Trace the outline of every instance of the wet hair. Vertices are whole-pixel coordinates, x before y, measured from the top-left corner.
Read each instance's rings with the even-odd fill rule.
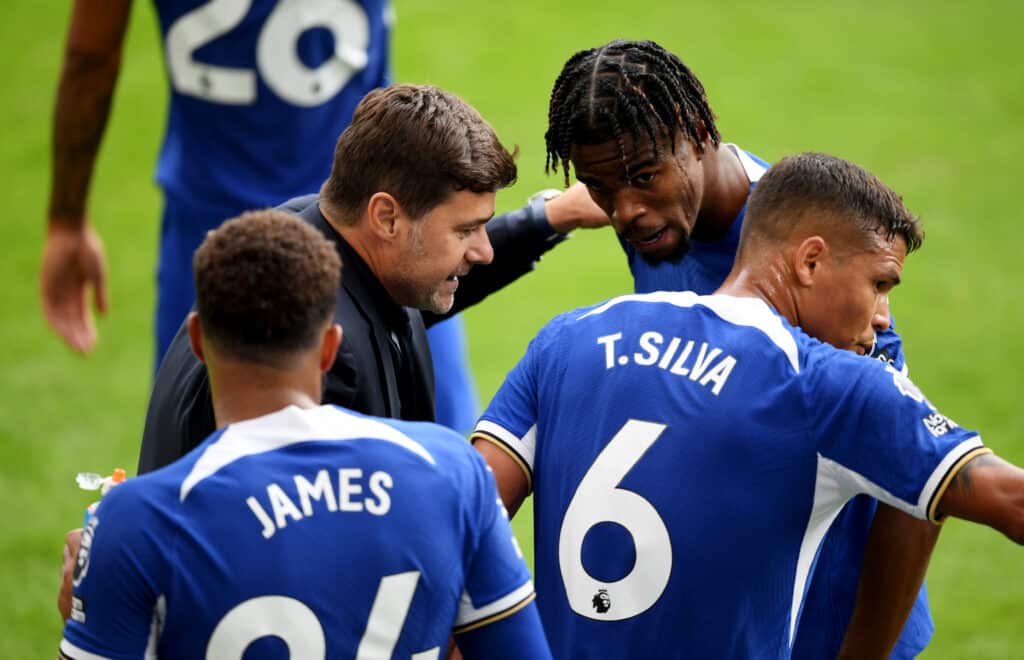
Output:
[[[905,206],[900,196],[869,172],[851,162],[822,153],[807,152],[785,158],[770,168],[759,181],[748,199],[740,243],[740,257],[746,250],[755,249],[756,239],[778,242],[785,240],[801,224],[809,222],[840,222],[843,228],[852,228],[867,246],[874,236],[881,236],[891,243],[897,235],[904,237],[908,253],[920,247],[924,237],[920,222]]]
[[[561,169],[568,186],[571,151],[574,145],[593,145],[613,141],[618,144],[619,156],[628,174],[624,150],[624,135],[631,135],[635,143],[646,136],[654,147],[655,158],[660,157],[658,139],[665,135],[674,153],[677,134],[682,134],[700,154],[704,151],[704,137],[717,147],[721,139],[702,84],[688,67],[676,56],[653,41],[633,41],[615,40],[603,46],[577,52],[565,64],[554,85],[550,99],[548,128],[545,137],[547,152],[545,171],[551,173]]]
[[[402,84],[370,91],[356,107],[352,121],[337,141],[331,174],[321,189],[321,199],[336,210],[347,225],[355,223],[371,196],[378,192],[387,192],[394,196],[411,217],[419,218],[444,201],[455,191],[493,192],[513,184],[517,174],[514,157],[500,142],[491,125],[469,104],[455,95],[433,86]]]
[[[198,313],[204,338],[220,352],[244,361],[279,367],[295,354],[316,346],[320,333],[334,312],[341,278],[341,260],[334,246],[316,228],[282,211],[268,209],[248,212],[227,221],[208,235],[193,257]]]

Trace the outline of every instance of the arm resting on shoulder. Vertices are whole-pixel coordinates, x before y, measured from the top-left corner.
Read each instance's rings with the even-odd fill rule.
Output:
[[[938,538],[941,527],[929,521],[918,519],[880,502],[870,529],[861,570],[855,605],[838,658],[863,659],[888,658],[902,631],[922,584],[933,549]]]

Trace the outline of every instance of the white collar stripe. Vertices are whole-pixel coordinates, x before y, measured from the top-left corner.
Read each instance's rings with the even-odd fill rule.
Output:
[[[232,425],[212,444],[206,448],[181,485],[180,500],[184,501],[190,491],[201,481],[238,459],[283,448],[293,444],[314,441],[333,442],[360,439],[374,439],[394,443],[414,453],[432,465],[436,463],[428,451],[420,444],[394,428],[374,419],[353,415],[335,407],[327,406],[304,410],[292,406],[270,415]]]
[[[799,353],[796,341],[793,336],[783,325],[780,317],[773,312],[762,300],[754,298],[742,298],[718,294],[700,296],[690,291],[677,292],[657,291],[649,294],[631,294],[617,297],[581,315],[577,320],[581,320],[589,316],[598,315],[619,304],[630,302],[665,303],[685,309],[699,304],[709,309],[723,320],[734,325],[755,328],[767,336],[778,348],[784,352],[794,372],[799,373]]]

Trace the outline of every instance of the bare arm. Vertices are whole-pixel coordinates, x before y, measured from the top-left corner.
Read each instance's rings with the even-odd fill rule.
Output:
[[[941,527],[929,521],[917,519],[883,503],[879,503],[869,534],[862,565],[855,606],[838,658],[863,659],[888,658],[906,622],[920,588]]]
[[[1024,545],[1024,470],[992,454],[984,454],[971,459],[954,476],[939,500],[936,513],[939,517],[952,516],[983,524],[1000,531],[1016,543]]]
[[[96,343],[96,333],[86,302],[87,289],[93,286],[96,306],[103,313],[107,307],[105,276],[106,265],[101,241],[88,224],[85,209],[89,186],[97,154],[109,114],[113,93],[120,67],[122,45],[130,11],[131,0],[77,0],[73,9],[55,107],[53,133],[53,161],[48,212],[48,228],[41,269],[41,291],[44,314],[53,329],[76,350],[86,352]]]
[[[511,518],[515,515],[530,491],[530,479],[522,465],[510,455],[508,451],[486,436],[476,433],[472,438],[473,445],[484,458],[494,474],[500,497]]]

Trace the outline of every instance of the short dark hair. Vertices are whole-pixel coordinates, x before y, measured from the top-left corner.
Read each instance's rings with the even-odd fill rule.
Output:
[[[766,171],[748,198],[740,244],[741,255],[750,240],[747,235],[778,241],[787,237],[800,221],[826,217],[850,221],[854,229],[866,239],[873,234],[882,235],[888,242],[898,235],[905,239],[908,253],[920,247],[924,234],[919,220],[905,206],[901,197],[871,173],[849,161],[823,153],[807,152],[784,158]]]
[[[569,182],[569,162],[573,145],[599,144],[615,140],[619,146],[619,157],[626,166],[622,135],[630,133],[635,142],[645,135],[653,145],[655,156],[659,157],[658,138],[665,134],[674,152],[677,133],[681,133],[699,152],[703,153],[702,128],[716,148],[721,139],[702,84],[693,73],[678,57],[652,41],[615,40],[603,46],[577,52],[565,64],[553,87],[550,99],[548,128],[545,137],[547,147],[546,172],[563,171],[567,186]]]
[[[393,195],[410,215],[416,219],[443,202],[455,191],[494,192],[514,182],[517,172],[513,154],[502,145],[490,124],[469,104],[455,95],[433,86],[402,84],[372,91],[357,105],[351,123],[338,139],[331,173],[321,190],[321,197],[341,214],[343,222],[353,223],[374,192],[387,192]]]
[[[281,211],[267,209],[248,212],[227,221],[208,234],[193,258],[198,313],[204,338],[222,352],[242,360],[272,366],[281,366],[283,360],[298,352],[315,347],[320,331],[334,313],[341,276],[341,260],[334,246],[315,228],[295,217]]]

